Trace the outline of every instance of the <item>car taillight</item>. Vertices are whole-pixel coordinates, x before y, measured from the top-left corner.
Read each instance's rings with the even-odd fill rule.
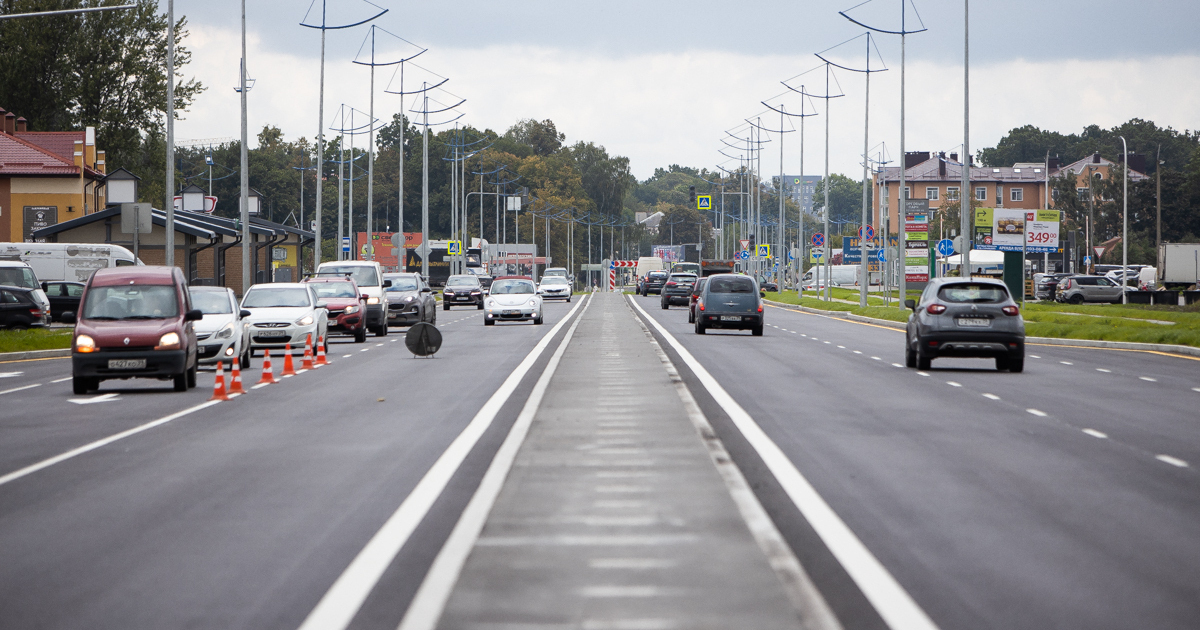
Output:
[[[759,303],[757,307],[757,312],[762,313],[763,311],[763,307],[761,303]]]
[[[1011,316],[1015,316],[1019,315],[1019,308],[1014,305],[1003,306],[1001,310],[1005,314]]]
[[[37,316],[41,316],[44,312],[40,309],[33,308],[35,309],[29,309],[29,312],[33,315]]]
[[[946,306],[941,304],[934,303],[926,307],[926,311],[930,314],[940,314],[946,311]]]
[[[678,284],[676,282],[670,281],[672,282],[667,282],[665,286],[670,287],[675,286]]]
[[[700,311],[704,311],[705,309],[704,304],[702,300],[698,299],[697,301],[697,305]]]

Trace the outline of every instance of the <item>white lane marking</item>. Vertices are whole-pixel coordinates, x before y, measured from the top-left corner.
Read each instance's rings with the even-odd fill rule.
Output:
[[[73,376],[70,376],[66,377],[50,381],[53,384],[55,384],[67,381],[72,380]]]
[[[0,486],[61,462],[147,430],[169,422],[214,405],[221,401],[209,401],[150,422],[90,443],[18,470],[0,477]]]
[[[1111,370],[1103,368],[1096,368],[1096,371],[1104,373],[1111,373]]]
[[[892,363],[891,365],[894,367],[901,368],[905,367],[904,366],[898,363]]]
[[[895,629],[934,630],[937,626],[821,496],[781,449],[745,410],[677,339],[635,302],[631,301],[647,322],[652,324],[674,349],[755,450],[805,518],[887,624]]]
[[[984,393],[983,396],[991,400],[998,401],[1000,400],[1000,397],[996,395],[989,393]]]
[[[829,341],[824,341],[825,344],[831,344],[831,342]]]
[[[676,630],[680,625],[675,619],[663,618],[628,618],[602,619],[586,618],[582,620],[581,630]]]
[[[397,340],[398,339],[394,339],[390,340],[391,343],[395,343]]]
[[[858,354],[859,355],[864,354],[860,351],[854,350],[856,351],[853,351],[854,354]]]
[[[795,331],[787,331],[792,334],[797,334],[797,332]]]
[[[1088,428],[1081,431],[1090,436],[1101,439],[1105,439],[1109,437],[1106,433],[1092,429]]]
[[[1151,382],[1157,382],[1157,379],[1155,378],[1143,376],[1138,378],[1140,378],[1140,380]]]
[[[1047,413],[1034,408],[1030,408],[1025,411],[1031,414],[1040,417],[1046,417]]]
[[[376,347],[380,347],[383,346],[383,343],[380,343],[376,344]]]
[[[21,376],[25,372],[19,371],[13,372],[0,372],[0,378],[9,378]]]
[[[1061,364],[1070,366],[1074,364],[1072,362],[1064,361],[1060,361]]]
[[[266,386],[272,383],[260,383],[252,386],[251,385],[251,389],[255,389],[255,390]]]
[[[846,347],[842,345],[841,345],[836,346],[840,349],[845,349]]]
[[[72,398],[67,400],[72,403],[82,405],[104,402],[108,402],[118,400],[119,394],[117,393],[108,393],[86,398]]]
[[[876,356],[872,356],[870,357],[872,360],[881,361],[883,360],[880,357]]]
[[[1187,462],[1169,455],[1161,454],[1155,456],[1156,459],[1163,462],[1174,466],[1183,468],[1188,466]]]
[[[597,569],[610,569],[643,570],[666,568],[677,566],[677,561],[670,559],[646,558],[612,557],[610,558],[593,558],[589,560],[589,567]]]
[[[1037,359],[1041,359],[1042,357],[1038,355],[1028,355],[1032,358]]]
[[[344,353],[343,358],[349,358],[353,356],[352,354],[345,354]]]
[[[917,373],[918,375],[927,377],[931,375],[923,371],[918,371]]]
[[[2,395],[15,392],[29,389],[41,386],[41,384],[39,383],[9,389],[0,391],[0,395]]]
[[[439,457],[396,510],[330,587],[302,624],[299,630],[341,630],[348,625],[376,583],[445,488],[450,479],[520,383],[559,331],[585,301],[581,301],[545,335],[493,394],[462,431]]]
[[[1199,392],[1200,392],[1200,387],[1194,387],[1193,386],[1192,391]]]
[[[947,381],[946,383],[951,386],[954,387],[961,387],[963,386],[959,383],[954,381]]]
[[[364,348],[359,351],[361,352],[365,352],[369,350],[371,348]]]
[[[580,595],[587,598],[638,598],[657,597],[674,592],[652,585],[598,585],[594,586],[584,587],[579,590]]]
[[[469,554],[476,543],[526,436],[551,380],[574,334],[587,310],[585,306],[566,333],[545,367],[517,418],[493,459],[474,494],[435,559],[408,608],[398,630],[433,630],[437,624]],[[327,624],[312,628],[329,628]]]

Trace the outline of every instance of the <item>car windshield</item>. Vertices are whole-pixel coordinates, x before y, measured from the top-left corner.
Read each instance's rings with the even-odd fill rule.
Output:
[[[567,277],[567,272],[563,269],[550,269],[545,272],[545,277],[551,277],[556,276]]]
[[[415,291],[419,290],[418,282],[413,276],[385,276],[385,280],[390,280],[392,284],[385,290],[389,292],[402,292]]]
[[[689,273],[687,274],[672,274],[669,279],[676,282],[687,283],[694,283],[696,279],[695,275]]]
[[[666,278],[667,274],[664,272],[650,272],[648,275],[649,278],[655,280],[660,280]]]
[[[84,319],[158,319],[176,317],[179,313],[179,307],[174,287],[170,285],[131,285],[92,287],[87,293],[86,302],[82,310]]]
[[[755,284],[752,279],[745,277],[728,277],[726,278],[715,278],[711,279],[707,286],[707,290],[712,293],[724,294],[727,293],[754,293],[755,289]]]
[[[1006,300],[1008,296],[1006,288],[1001,286],[986,284],[967,284],[953,284],[942,287],[939,291],[938,298],[943,301],[953,303],[998,303]]]
[[[299,307],[305,307],[310,306],[309,291],[302,287],[253,287],[245,296],[242,304],[243,308]]]
[[[499,294],[532,294],[536,293],[536,289],[532,282],[527,280],[502,280],[494,282],[489,292],[494,295]]]
[[[30,267],[4,267],[0,269],[0,285],[16,286],[24,288],[35,289],[39,288],[36,276]]]
[[[349,282],[313,282],[311,285],[314,291],[319,298],[357,298],[357,293],[354,284]]]
[[[451,287],[476,287],[480,284],[477,278],[465,276],[451,276],[448,280],[446,286]]]
[[[380,285],[379,277],[374,266],[362,265],[348,265],[340,266],[331,265],[320,267],[319,272],[322,275],[334,274],[343,275],[349,274],[359,287],[375,287]]]
[[[557,276],[547,276],[542,279],[542,284],[547,285],[566,285],[569,283],[565,277]]]
[[[232,305],[227,292],[225,291],[200,291],[192,290],[190,292],[193,308],[198,309],[205,315],[214,314],[229,314],[233,312]]]

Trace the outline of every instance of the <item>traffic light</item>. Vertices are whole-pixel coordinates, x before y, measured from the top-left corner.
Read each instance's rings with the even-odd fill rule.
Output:
[[[695,208],[697,193],[696,188],[697,187],[693,185],[689,187],[690,206]]]
[[[748,238],[749,238],[749,248],[751,252],[756,251],[756,238],[754,234],[750,234]]]

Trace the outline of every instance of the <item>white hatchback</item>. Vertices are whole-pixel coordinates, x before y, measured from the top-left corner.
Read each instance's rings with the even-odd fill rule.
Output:
[[[289,343],[293,350],[303,349],[309,334],[315,347],[319,340],[327,335],[328,317],[324,302],[318,300],[311,284],[301,283],[266,283],[252,286],[243,298],[241,307],[251,313],[244,319],[250,330],[251,357],[256,350],[269,349],[282,349]]]
[[[496,321],[519,321],[530,320],[539,325],[543,323],[542,297],[538,295],[537,287],[530,278],[506,278],[502,277],[495,280],[485,301],[485,312],[484,325],[494,325]]]

